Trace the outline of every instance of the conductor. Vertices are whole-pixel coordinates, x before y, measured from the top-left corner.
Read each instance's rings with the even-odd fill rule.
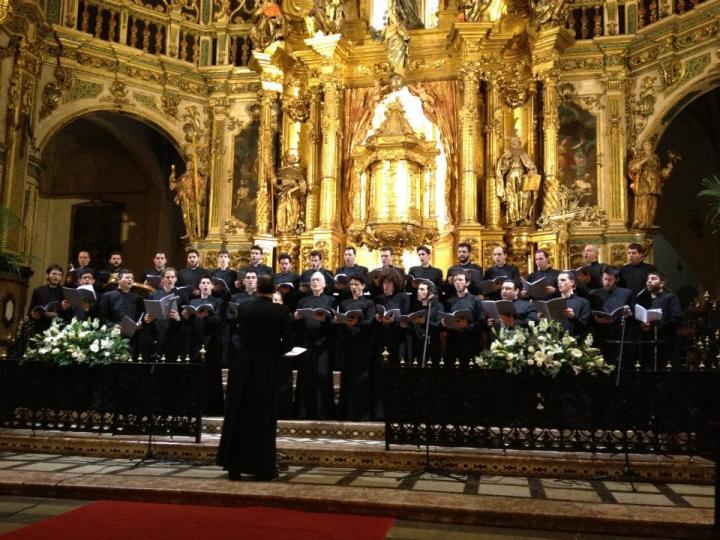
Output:
[[[271,276],[263,275],[258,278],[257,296],[241,304],[238,308],[237,322],[240,339],[236,354],[229,359],[230,370],[228,384],[226,413],[216,463],[228,471],[230,480],[240,480],[242,474],[252,475],[255,480],[271,480],[277,477],[276,451],[277,401],[277,367],[281,356],[292,348],[292,331],[290,314],[283,305],[273,303],[272,296],[275,291],[275,285]]]

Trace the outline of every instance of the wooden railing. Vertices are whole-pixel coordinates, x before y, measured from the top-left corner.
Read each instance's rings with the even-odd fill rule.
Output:
[[[149,54],[164,55],[198,65],[231,64],[244,67],[249,62],[252,45],[248,35],[251,17],[257,0],[189,0],[168,3],[164,0],[44,0],[46,12],[50,21],[91,35],[99,39],[132,47]],[[600,37],[633,34],[670,16],[684,14],[701,4],[704,0],[577,0],[569,14],[567,27],[573,31],[577,40],[588,40]]]
[[[701,4],[705,0],[577,0],[568,17],[568,28],[574,31],[576,39],[581,40],[592,39],[597,37],[633,34],[646,27],[673,15],[681,15]]]

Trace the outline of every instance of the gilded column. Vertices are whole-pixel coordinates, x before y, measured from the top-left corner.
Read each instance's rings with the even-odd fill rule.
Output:
[[[479,129],[479,71],[477,65],[470,65],[462,68],[461,73],[463,88],[463,101],[460,116],[462,149],[461,158],[462,165],[460,197],[460,212],[459,221],[461,225],[478,225],[477,209],[478,205],[477,168],[478,154],[477,150]]]
[[[322,134],[320,201],[320,228],[333,229],[337,221],[337,189],[339,165],[340,137],[341,89],[341,84],[333,78],[329,78],[323,83],[324,97],[321,120]]]
[[[7,91],[7,103],[5,143],[5,153],[0,190],[0,203],[9,209],[22,220],[25,227],[33,223],[28,223],[23,211],[24,186],[30,151],[33,145],[32,135],[33,129],[33,106],[35,90],[35,84],[39,70],[39,62],[30,45],[22,38],[17,45],[13,69]],[[0,231],[0,247],[19,252],[26,252],[26,244],[23,231],[18,229]],[[12,54],[11,49],[7,53]]]
[[[228,152],[223,151],[227,138],[226,133],[226,109],[227,103],[223,98],[211,104],[212,117],[209,138],[210,142],[208,171],[209,177],[208,201],[207,205],[208,219],[208,237],[217,237],[220,233],[220,225],[222,216],[223,190],[223,184],[222,180],[225,176],[222,172],[227,169],[225,161]]]
[[[495,74],[490,74],[486,80],[486,114],[487,118],[485,127],[486,143],[486,160],[488,173],[485,184],[485,212],[486,224],[490,229],[499,230],[501,221],[500,202],[496,194],[495,165],[501,154],[502,118],[498,84]]]
[[[543,214],[548,215],[557,214],[559,210],[557,170],[557,148],[559,127],[557,86],[558,82],[557,73],[553,69],[547,73],[543,79],[544,90],[543,95],[544,99],[543,106],[544,168],[544,201]]]
[[[258,147],[259,154],[258,159],[258,185],[256,215],[256,229],[258,235],[269,235],[271,231],[271,214],[272,204],[270,191],[275,175],[275,167],[273,155],[273,142],[274,126],[273,109],[278,93],[271,90],[261,90],[260,95],[261,104],[260,119],[260,129]]]
[[[607,75],[604,81],[606,90],[607,102],[606,110],[607,134],[607,145],[609,157],[608,163],[609,169],[606,197],[605,196],[608,219],[609,229],[625,229],[627,204],[626,199],[627,195],[625,175],[625,136],[623,127],[625,116],[625,99],[624,92],[626,80],[624,74],[620,73]]]
[[[307,167],[308,195],[306,199],[305,218],[306,230],[310,230],[316,227],[318,223],[318,210],[319,188],[318,182],[319,170],[319,149],[321,141],[320,124],[320,105],[321,89],[319,85],[314,85],[309,88],[310,97],[309,108],[308,156]]]

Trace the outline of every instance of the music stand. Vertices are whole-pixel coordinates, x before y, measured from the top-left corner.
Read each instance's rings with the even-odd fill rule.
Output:
[[[134,469],[146,463],[161,463],[167,461],[167,459],[155,453],[154,448],[154,442],[153,438],[156,427],[156,410],[157,398],[156,367],[158,363],[158,355],[154,353],[150,367],[150,412],[148,416],[149,423],[147,445],[145,453],[141,459],[130,468]],[[138,360],[142,361],[141,355]]]
[[[453,474],[445,468],[432,465],[430,458],[430,440],[429,432],[430,428],[428,404],[428,393],[427,386],[425,386],[422,398],[422,405],[421,409],[425,420],[425,459],[418,468],[404,476],[397,478],[398,482],[411,479],[416,480],[425,474],[429,474],[439,477],[451,479],[460,482],[465,482],[464,478]],[[433,301],[430,296],[428,299],[422,360],[421,369],[430,368],[427,364],[427,350],[430,339],[429,334],[430,314]]]
[[[636,482],[645,482],[652,483],[652,480],[643,476],[637,471],[631,467],[629,455],[628,434],[627,426],[622,432],[622,437],[624,461],[621,474],[618,477],[607,475],[595,478],[594,480],[603,480],[624,481],[629,483],[633,492],[637,492]],[[608,340],[608,343],[619,343],[618,355],[616,363],[617,372],[615,382],[616,389],[620,388],[620,376],[624,346],[626,342],[625,338],[626,322],[627,317],[624,314],[621,320],[621,335],[620,340]],[[621,394],[618,392],[619,399],[622,409],[626,409],[627,401],[626,393]],[[637,340],[631,342],[637,344],[646,343],[643,341]],[[616,453],[611,456],[618,455]]]

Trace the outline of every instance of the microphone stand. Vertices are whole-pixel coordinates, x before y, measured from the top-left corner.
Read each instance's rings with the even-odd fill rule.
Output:
[[[620,382],[620,374],[622,363],[623,353],[625,341],[626,321],[626,315],[624,312],[621,319],[621,335],[620,339],[618,355],[616,365],[617,363],[617,368],[615,386],[619,388]]]
[[[627,481],[630,485],[633,492],[637,492],[636,483],[643,481],[651,481],[641,475],[634,469],[631,466],[629,455],[628,438],[628,430],[627,428],[622,431],[623,435],[623,449],[624,459],[623,468],[621,474],[617,477],[606,475],[594,479],[597,480],[614,480]],[[617,370],[615,384],[616,388],[620,388],[620,374],[622,363],[623,351],[625,342],[626,316],[624,312],[621,321],[621,335],[619,343],[619,350],[616,365]],[[626,397],[624,393],[619,399],[624,406],[626,403]]]
[[[465,479],[457,475],[454,475],[441,466],[433,466],[430,459],[430,431],[428,395],[427,385],[423,394],[423,414],[425,422],[425,458],[423,463],[416,469],[403,477],[398,477],[398,481],[406,482],[410,481],[413,483],[426,474],[451,479],[460,482],[465,482]],[[422,360],[421,369],[425,369],[427,364],[427,352],[429,341],[429,331],[431,308],[433,301],[433,296],[428,297]],[[427,380],[427,376],[422,378]]]
[[[430,316],[431,308],[433,301],[433,295],[428,297],[427,310],[425,325],[425,329],[423,349],[421,367],[425,369],[426,365],[427,353],[429,341],[429,332]]]

